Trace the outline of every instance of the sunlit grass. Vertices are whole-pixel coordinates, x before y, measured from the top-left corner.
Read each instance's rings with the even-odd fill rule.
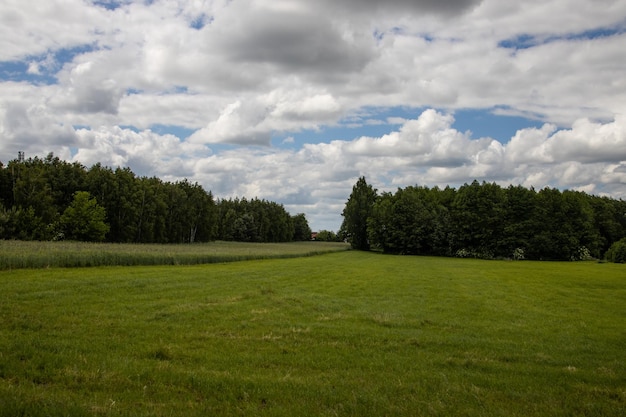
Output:
[[[64,416],[87,415],[126,416],[203,416],[208,415],[333,416],[395,415],[400,416],[622,416],[626,413],[626,268],[616,264],[515,262],[415,257],[396,257],[351,251],[313,257],[192,266],[117,267],[3,271],[0,275],[0,415]]]
[[[113,244],[107,243],[12,241],[0,240],[0,270],[26,268],[73,267],[146,265],[187,265],[259,259],[295,257],[319,254],[349,249],[349,245],[342,243],[314,242],[270,243],[215,242],[210,243],[169,245],[155,244]]]

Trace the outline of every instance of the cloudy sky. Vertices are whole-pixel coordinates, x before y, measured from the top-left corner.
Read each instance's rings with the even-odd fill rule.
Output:
[[[135,173],[171,181],[188,178],[220,197],[257,197],[281,203],[293,214],[305,213],[313,229],[338,230],[344,205],[357,178],[363,175],[380,191],[415,185],[457,187],[474,179],[539,188],[549,186],[626,199],[626,3],[622,0],[316,0],[47,0],[43,1],[3,0],[0,4],[0,161],[6,163],[23,150],[27,157],[54,155],[89,167],[97,162],[113,167],[130,167]]]

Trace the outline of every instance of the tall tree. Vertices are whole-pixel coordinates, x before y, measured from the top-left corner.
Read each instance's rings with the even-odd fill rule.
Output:
[[[10,170],[0,161],[0,204],[6,208],[10,208],[13,204],[13,179]]]
[[[376,200],[372,208],[372,212],[367,222],[367,226],[368,238],[371,246],[381,250],[386,253],[397,253],[398,242],[396,242],[394,233],[395,227],[394,216],[394,195],[388,192],[383,192]],[[340,229],[339,235],[345,232]]]
[[[104,221],[106,216],[104,207],[98,205],[97,201],[87,191],[80,191],[75,193],[74,198],[70,205],[65,210],[60,219],[60,224],[66,239],[82,241],[103,241],[110,227]]]
[[[537,196],[534,189],[528,189],[520,185],[516,186],[511,186],[504,190],[505,194],[503,239],[501,244],[503,252],[507,257],[516,252],[518,257],[531,255],[533,251],[531,244],[532,237],[536,235],[540,232],[542,227],[541,223],[537,218]]]
[[[605,197],[590,196],[591,200],[590,203],[594,213],[594,218],[595,228],[600,235],[600,254],[604,254],[609,248],[612,242],[618,241],[621,237],[626,236],[626,201],[620,200],[615,200]]]
[[[292,217],[293,221],[294,228],[293,241],[306,241],[311,239],[312,232],[310,228],[307,220],[305,214],[301,213]]]
[[[496,184],[483,182],[482,185],[475,180],[470,184],[464,184],[457,192],[452,205],[452,219],[455,231],[455,237],[454,246],[458,249],[463,249],[474,252],[478,255],[488,257],[500,254],[499,250],[504,234],[503,228],[504,196],[502,189]]]
[[[564,201],[562,193],[559,189],[546,187],[537,193],[537,218],[541,225],[541,229],[532,238],[531,245],[533,258],[555,260],[563,260],[568,259],[572,256],[579,245],[573,229],[568,217],[568,206]]]
[[[186,179],[177,183],[176,186],[182,191],[181,195],[184,199],[181,201],[184,218],[182,224],[183,242],[192,243],[196,241],[208,241],[214,239],[215,231],[216,211],[214,201],[211,193],[206,191],[197,183],[191,183]]]
[[[363,250],[370,250],[370,243],[368,237],[367,226],[368,220],[372,214],[374,205],[377,198],[377,190],[367,183],[365,177],[360,177],[355,185],[342,213],[344,218],[341,228],[341,234],[345,236],[351,244],[354,249]]]
[[[371,244],[380,247],[384,252],[406,254],[446,254],[448,245],[445,226],[448,222],[447,211],[442,205],[438,189],[430,190],[426,187],[411,186],[404,189],[398,189],[395,194],[385,193],[378,197],[374,205],[373,212],[368,223],[368,234]]]
[[[86,174],[85,167],[77,162],[71,163],[64,161],[50,153],[43,161],[50,190],[54,203],[60,213],[74,200],[74,193],[79,190],[84,190],[86,185]]]

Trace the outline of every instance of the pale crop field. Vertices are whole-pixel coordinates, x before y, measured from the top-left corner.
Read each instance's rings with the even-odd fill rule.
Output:
[[[345,250],[349,249],[349,245],[344,243],[324,242],[258,243],[229,242],[221,241],[207,243],[185,244],[119,244],[111,243],[63,242],[15,241],[0,240],[0,271],[23,268],[75,267],[106,266],[161,265],[187,265],[228,262],[257,259],[300,257]]]
[[[188,266],[162,266],[25,269],[0,272],[0,416],[427,416],[626,416],[626,266],[593,262],[573,263],[523,262],[395,256],[345,251],[317,256]]]

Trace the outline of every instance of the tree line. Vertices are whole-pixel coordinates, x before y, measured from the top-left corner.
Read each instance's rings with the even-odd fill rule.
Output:
[[[78,162],[69,163],[51,154],[44,158],[35,157],[24,160],[12,160],[6,166],[0,161],[0,239],[41,240],[65,239],[125,243],[186,243],[228,240],[259,242],[280,242],[311,239],[311,231],[304,214],[290,215],[281,204],[259,199],[215,199],[210,191],[206,191],[199,184],[188,181],[167,182],[155,177],[139,177],[128,168],[114,169],[97,164],[88,169]]]
[[[379,193],[361,177],[355,185],[342,213],[344,218],[339,234],[346,237],[354,248],[364,250],[375,249],[397,254],[523,259],[574,260],[601,258],[607,253],[614,257],[611,247],[621,241],[621,246],[626,246],[626,201],[591,195],[582,192],[545,188],[538,191],[520,186],[502,187],[494,183],[473,181],[456,189],[449,187],[443,189],[418,186],[399,188],[395,193],[387,192]]]

